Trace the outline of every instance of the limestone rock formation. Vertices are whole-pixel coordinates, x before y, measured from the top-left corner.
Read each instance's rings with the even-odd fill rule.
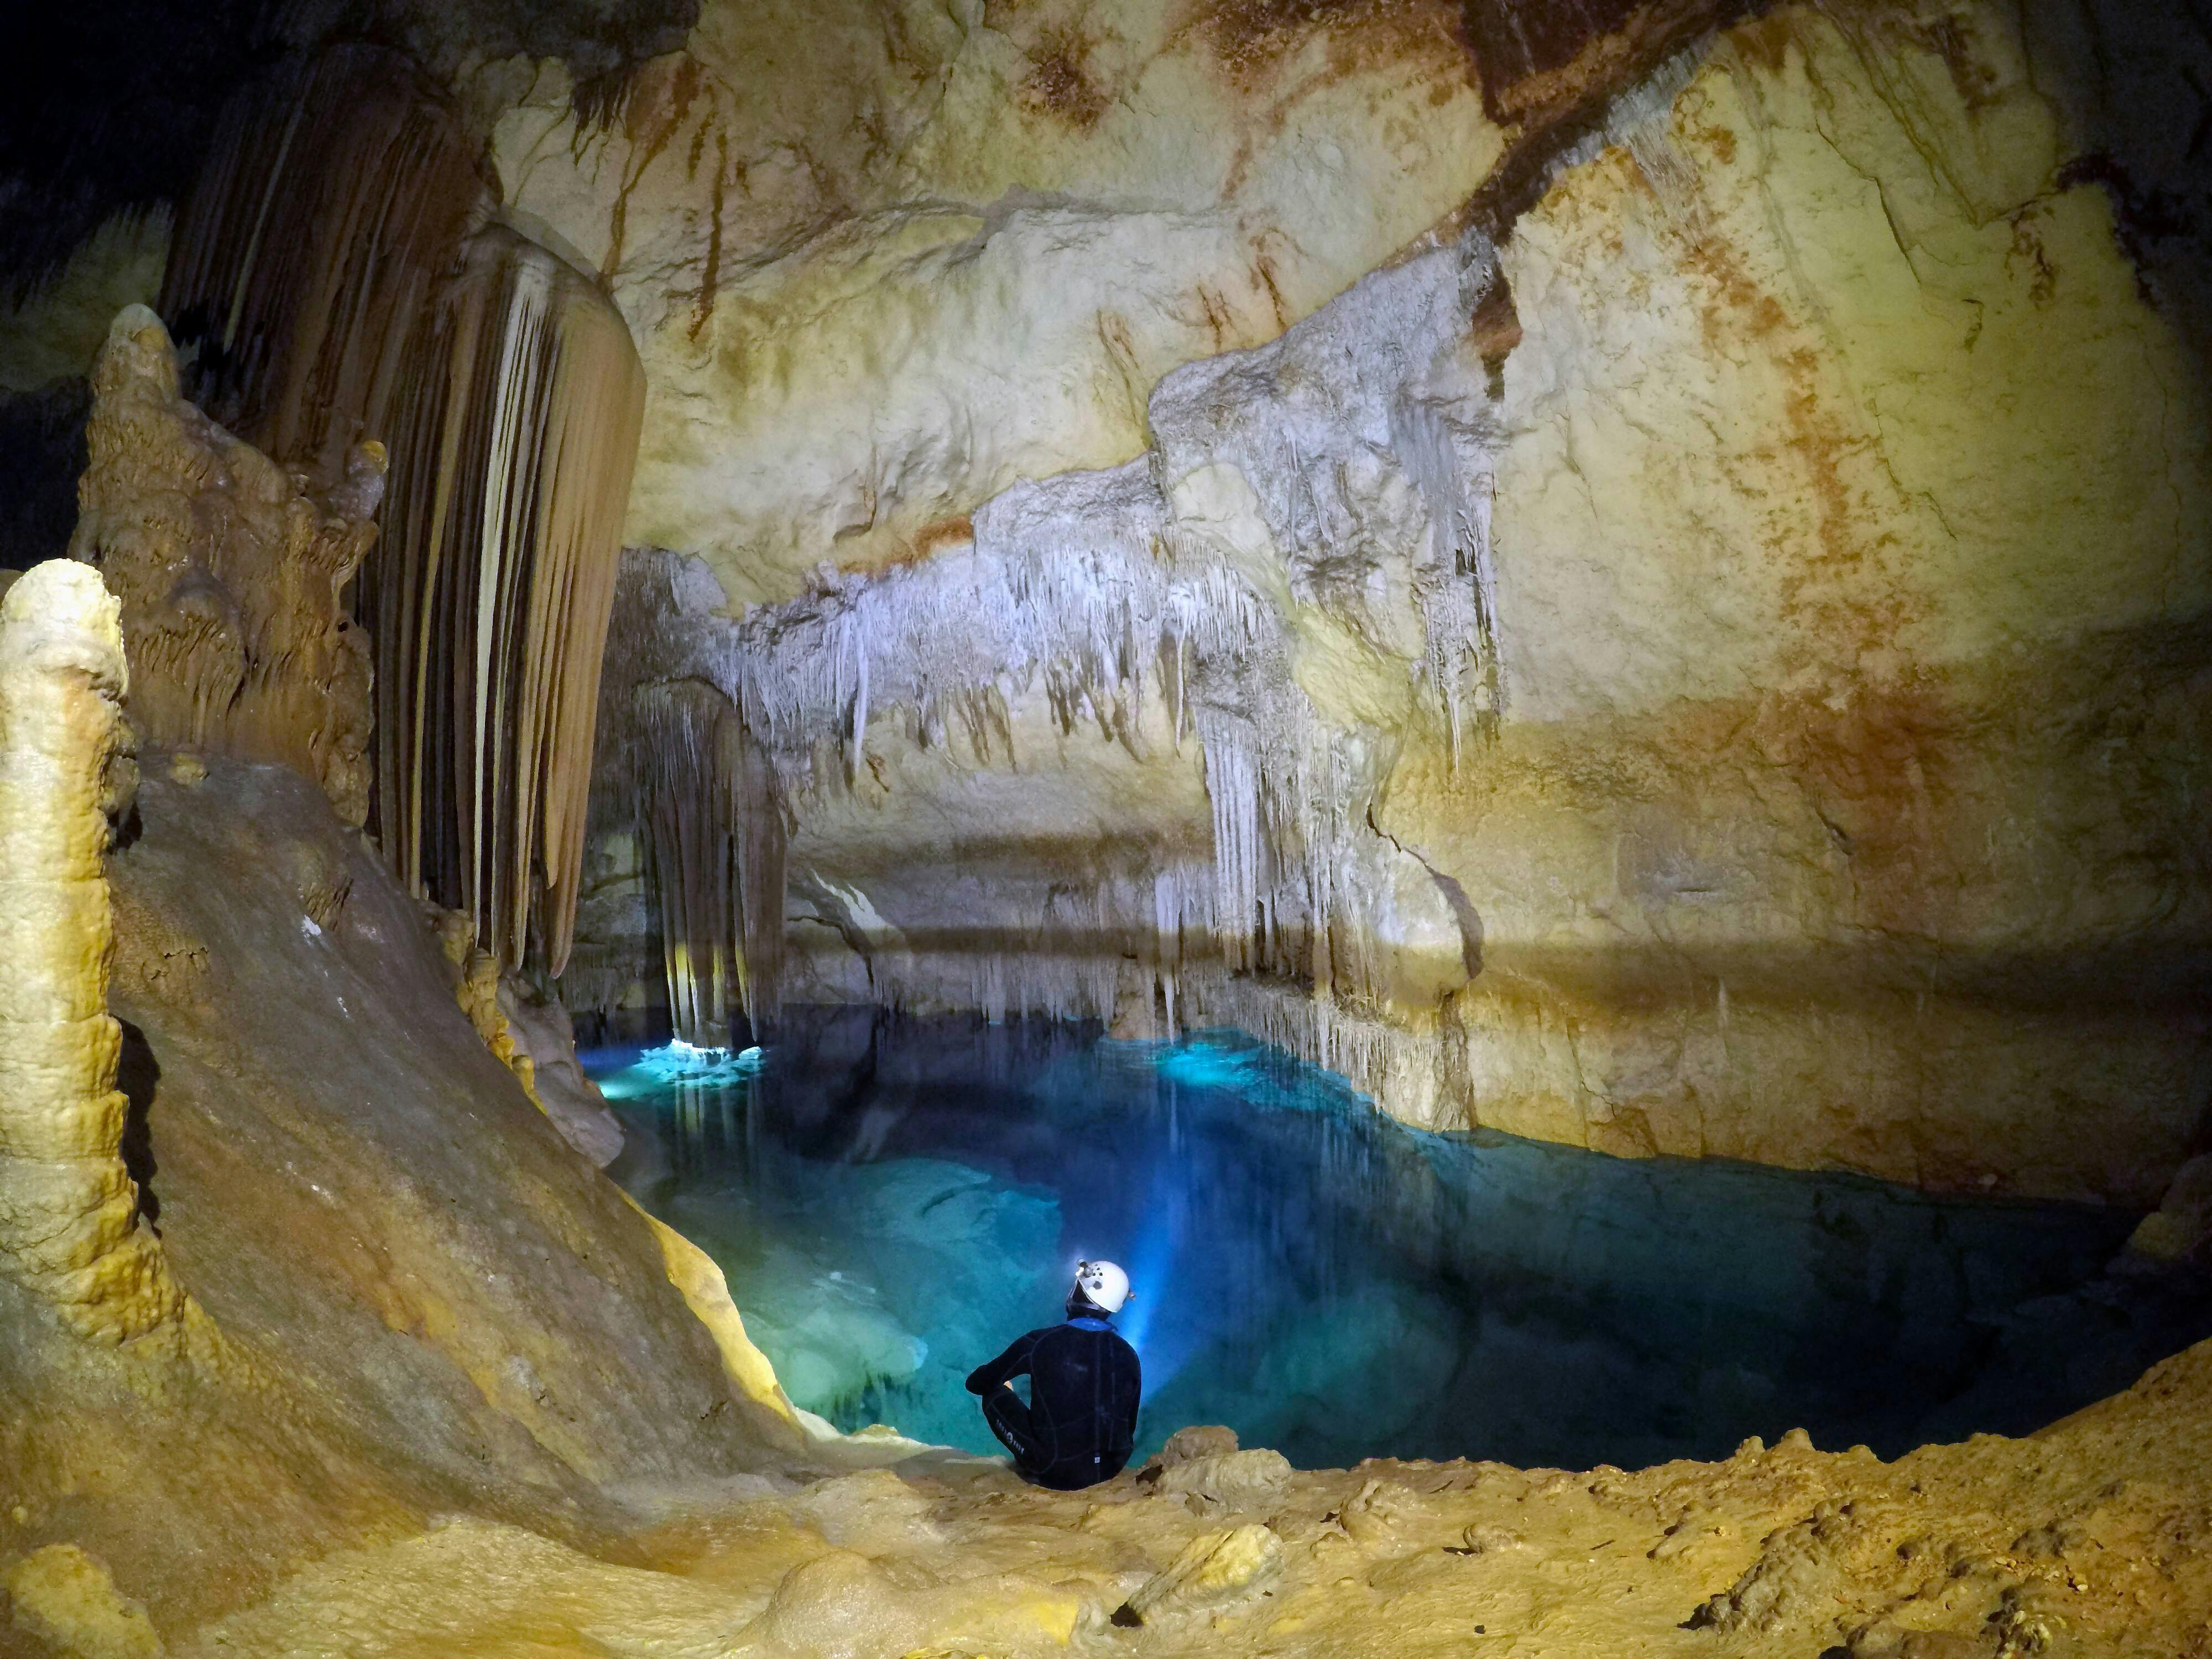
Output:
[[[1873,1659],[2040,1654],[2193,1654],[2212,1634],[2212,1583],[2200,1537],[2212,1350],[2172,1359],[2133,1390],[2033,1439],[1928,1448],[1886,1466],[1861,1450],[1817,1451],[1796,1434],[1770,1448],[1753,1439],[1723,1462],[1573,1472],[1478,1463],[1371,1463],[1358,1470],[1299,1472],[1264,1525],[1212,1526],[1125,1477],[1072,1495],[1022,1487],[1001,1469],[960,1464],[849,1477],[680,1510],[633,1538],[620,1565],[513,1525],[477,1519],[338,1555],[304,1570],[255,1606],[191,1630],[180,1649],[190,1654],[307,1651],[353,1632],[429,1651],[488,1651],[520,1626],[542,1652],[708,1650],[778,1659],[792,1655],[1043,1656],[1069,1651],[1390,1656],[1521,1648],[1565,1659],[1845,1653]],[[1157,1583],[1183,1587],[1182,1615],[1164,1588],[1134,1628],[1113,1615]]]
[[[376,751],[344,811],[372,830],[401,878],[426,898],[471,916],[478,941],[510,969],[531,959],[560,970],[569,949],[602,647],[644,392],[628,328],[596,279],[501,216],[480,124],[404,55],[355,43],[283,60],[231,99],[179,226],[161,304],[192,354],[190,388],[208,410],[317,486],[351,491],[360,441],[389,442],[393,473],[382,542],[348,597],[375,651]]]
[[[12,305],[0,306],[0,408],[8,403],[7,394],[35,393],[63,383],[85,380],[117,312],[131,303],[152,304],[160,290],[171,234],[171,214],[159,208],[150,212],[126,212],[105,223],[71,255],[67,263]]]
[[[496,998],[519,1059],[527,1060],[529,1091],[568,1143],[596,1166],[604,1168],[619,1153],[624,1136],[599,1091],[578,1062],[573,1020],[557,999],[539,998],[510,975],[501,980]]]
[[[343,475],[355,442],[389,435],[410,339],[423,320],[465,234],[483,222],[494,202],[476,143],[456,112],[398,52],[349,44],[281,64],[229,100],[193,190],[179,211],[157,308],[192,356],[186,390],[204,411],[273,458],[325,483]]]
[[[2158,1209],[2145,1217],[2128,1242],[2130,1253],[2153,1262],[2185,1264],[2212,1271],[2212,1154],[2201,1154],[2181,1165]]]
[[[88,432],[90,463],[79,489],[81,514],[70,555],[95,566],[121,604],[124,640],[131,666],[129,711],[143,733],[159,744],[281,762],[316,780],[348,823],[362,823],[369,806],[370,654],[343,597],[374,537],[386,460],[381,444],[367,441],[349,451],[342,478],[320,493],[211,421],[181,397],[174,349],[158,317],[135,305],[116,317],[93,372],[94,401]]]
[[[560,65],[503,66],[492,149],[506,199],[604,270],[636,332],[653,387],[628,538],[702,553],[738,601],[787,599],[824,556],[849,570],[924,555],[957,538],[963,516],[1018,477],[1120,464],[1143,452],[1148,390],[1176,364],[1266,341],[1461,206],[1501,150],[1454,6],[1424,3],[1355,9],[1170,4],[911,8],[708,0],[682,52],[647,64],[610,106],[580,107]]]
[[[0,1583],[8,1591],[10,1622],[17,1632],[72,1659],[160,1659],[163,1646],[143,1607],[118,1591],[106,1566],[74,1544],[55,1544],[32,1553],[9,1568]]]
[[[120,708],[127,678],[116,602],[89,568],[50,561],[11,586],[0,605],[0,1273],[40,1297],[78,1335],[105,1344],[131,1345],[198,1317],[141,1213],[141,1194],[120,1156],[127,1103],[116,1085],[121,1030],[106,1009],[112,923],[101,858],[110,842],[112,817],[129,803],[131,762]]]
[[[1268,1527],[1256,1523],[1200,1534],[1190,1540],[1165,1570],[1144,1584],[1115,1614],[1115,1623],[1133,1626],[1170,1622],[1178,1616],[1218,1615],[1271,1592],[1281,1577],[1285,1559],[1282,1541]]]

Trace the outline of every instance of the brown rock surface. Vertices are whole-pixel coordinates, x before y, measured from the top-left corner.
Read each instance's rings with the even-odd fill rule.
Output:
[[[349,447],[339,484],[311,495],[305,481],[213,422],[180,395],[176,356],[160,319],[142,305],[118,313],[92,372],[94,399],[88,431],[89,464],[79,487],[81,514],[70,555],[94,565],[122,605],[124,638],[132,672],[128,708],[137,727],[156,744],[285,763],[317,781],[346,822],[362,823],[369,806],[370,651],[341,599],[374,540],[386,461],[381,444],[370,441]]]
[[[1279,1495],[1224,1527],[1127,1475],[1085,1493],[1025,1489],[989,1466],[853,1475],[740,1502],[699,1502],[597,1559],[516,1527],[471,1520],[319,1562],[252,1607],[172,1644],[181,1653],[568,1655],[1044,1656],[1065,1651],[1303,1656],[1514,1654],[1536,1659],[1844,1654],[1861,1659],[1941,1656],[2202,1656],[2211,1651],[2212,1345],[2166,1361],[2134,1389],[2033,1437],[1927,1448],[1886,1466],[1862,1450],[1819,1452],[1795,1432],[1771,1449],[1751,1441],[1727,1462],[1574,1473],[1479,1464],[1380,1463],[1294,1476]],[[1155,1611],[1218,1559],[1222,1571],[1175,1617],[1112,1616],[1152,1584]]]

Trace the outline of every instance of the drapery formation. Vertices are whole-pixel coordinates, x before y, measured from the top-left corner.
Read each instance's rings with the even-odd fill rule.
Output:
[[[213,417],[318,483],[341,489],[359,441],[383,440],[392,461],[380,544],[362,567],[351,603],[374,647],[374,800],[361,802],[388,860],[418,894],[472,917],[478,942],[512,968],[529,954],[557,975],[573,931],[599,666],[642,414],[643,376],[626,324],[593,280],[503,224],[485,155],[457,112],[397,53],[353,45],[277,70],[228,109],[210,161],[180,218],[161,301],[181,343],[198,348],[185,388]]]
[[[363,573],[360,611],[376,646],[379,758],[375,832],[397,871],[416,890],[475,918],[478,939],[509,963],[521,963],[535,931],[550,972],[564,966],[573,931],[601,661],[643,410],[644,378],[625,322],[591,279],[510,229],[494,225],[469,240],[458,270],[410,344],[392,418],[393,477],[380,557]]]
[[[349,45],[280,70],[227,108],[210,157],[178,220],[159,306],[181,346],[198,351],[183,389],[207,414],[276,459],[333,478],[355,441],[385,436],[405,345],[449,270],[462,240],[496,204],[481,152],[453,112],[396,52]]]
[[[742,1010],[756,1028],[774,1017],[778,1003],[785,921],[786,829],[770,762],[728,699],[714,686],[694,678],[641,688],[632,708],[642,739],[638,760],[639,817],[658,891],[665,973],[674,1029],[680,1038],[705,1046],[725,1042],[732,1012]]]

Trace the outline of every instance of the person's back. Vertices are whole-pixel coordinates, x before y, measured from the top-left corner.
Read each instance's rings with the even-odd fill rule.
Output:
[[[1074,1490],[1109,1478],[1127,1465],[1133,1449],[1142,1375],[1134,1349],[1113,1329],[1109,1319],[1127,1295],[1126,1277],[1109,1263],[1082,1263],[1069,1303],[1067,1323],[1030,1332],[967,1378],[968,1389],[981,1397],[987,1421],[1027,1478],[1050,1487]],[[1011,1387],[1012,1378],[1026,1374],[1031,1378],[1030,1401],[1025,1407]]]

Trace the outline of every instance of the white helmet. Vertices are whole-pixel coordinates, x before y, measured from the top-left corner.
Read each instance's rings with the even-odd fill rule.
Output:
[[[1109,1315],[1118,1312],[1128,1298],[1131,1286],[1127,1274],[1118,1265],[1104,1261],[1084,1261],[1078,1263],[1073,1293]]]

